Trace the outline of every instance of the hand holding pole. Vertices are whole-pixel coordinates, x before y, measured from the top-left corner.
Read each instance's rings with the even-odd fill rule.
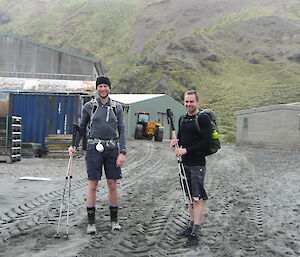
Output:
[[[186,200],[186,197],[185,196],[187,192],[187,196],[189,200],[189,203],[192,204],[192,198],[185,170],[183,165],[181,156],[176,156],[177,158],[181,185],[185,200]],[[175,130],[174,121],[174,116],[171,110],[172,109],[167,109],[167,113],[168,123],[170,124],[172,131],[172,137],[175,142],[175,148],[178,149],[179,147],[178,141]],[[185,193],[185,188],[186,190],[186,192]]]

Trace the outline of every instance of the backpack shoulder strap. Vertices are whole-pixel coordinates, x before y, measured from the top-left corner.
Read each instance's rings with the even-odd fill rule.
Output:
[[[193,123],[198,133],[200,133],[201,128],[200,130],[199,120],[199,117],[201,113],[199,112],[195,115],[197,116],[193,119]],[[179,129],[182,125],[184,120],[185,115],[182,115],[179,119]]]
[[[95,116],[94,115],[96,112],[99,106],[99,104],[97,100],[96,99],[92,99],[91,102],[92,109],[91,112],[91,116]]]
[[[92,100],[88,102],[88,106],[91,110],[90,115],[90,119],[88,125],[88,132],[89,130],[88,134],[90,134],[91,127],[93,122],[93,118],[99,106],[99,101],[98,103],[97,99],[92,99]]]
[[[217,131],[217,124],[215,115],[213,110],[209,109],[205,109],[201,111],[201,113],[205,113],[209,118],[212,125],[213,129],[216,129]]]
[[[110,101],[111,107],[117,119],[118,119],[117,110],[117,103],[115,101],[111,100]]]
[[[195,119],[193,119],[193,122],[196,129],[199,134],[201,130],[201,128],[200,130],[199,119],[201,112],[198,112],[196,115]]]
[[[181,128],[183,123],[184,117],[186,115],[181,115],[179,119],[179,130]]]

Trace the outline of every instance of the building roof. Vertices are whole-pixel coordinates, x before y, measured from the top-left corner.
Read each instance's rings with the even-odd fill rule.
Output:
[[[166,94],[110,94],[110,98],[113,100],[123,104],[129,104],[127,105],[134,103],[151,99],[158,97],[164,96]]]
[[[280,110],[299,110],[300,112],[300,102],[294,102],[296,103],[280,104],[268,106],[265,106],[254,108],[243,110],[236,111],[235,110],[234,115],[241,115],[254,113],[271,111]]]

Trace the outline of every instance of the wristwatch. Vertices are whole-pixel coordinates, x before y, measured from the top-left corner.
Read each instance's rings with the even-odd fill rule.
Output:
[[[126,151],[127,150],[123,149],[119,151],[121,152],[120,153],[124,155],[126,155]]]

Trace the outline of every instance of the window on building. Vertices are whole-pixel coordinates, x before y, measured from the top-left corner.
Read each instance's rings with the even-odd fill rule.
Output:
[[[248,117],[244,117],[243,120],[243,129],[248,129]]]

